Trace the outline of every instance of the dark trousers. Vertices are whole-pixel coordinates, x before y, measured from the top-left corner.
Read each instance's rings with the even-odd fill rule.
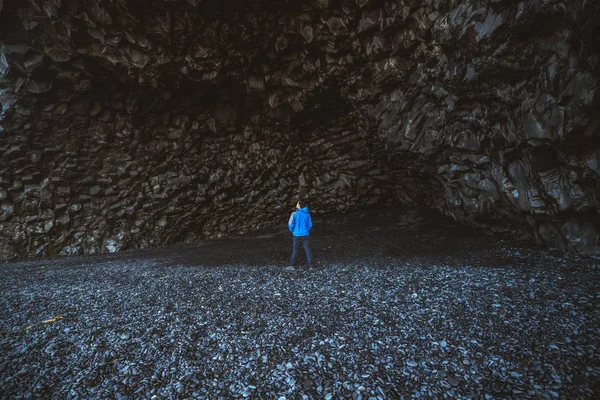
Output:
[[[298,254],[299,249],[301,244],[303,245],[306,255],[308,263],[312,263],[312,254],[310,248],[309,240],[309,236],[293,236],[293,249],[291,261],[291,264],[294,265],[296,261]]]

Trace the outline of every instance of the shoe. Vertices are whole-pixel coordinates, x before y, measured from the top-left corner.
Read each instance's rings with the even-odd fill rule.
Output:
[[[295,266],[294,265],[290,265],[286,267],[286,270],[294,270],[295,268]]]

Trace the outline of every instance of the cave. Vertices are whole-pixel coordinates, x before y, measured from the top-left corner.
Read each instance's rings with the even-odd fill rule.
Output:
[[[569,252],[595,254],[599,251],[600,140],[599,131],[600,5],[591,1],[517,1],[467,2],[455,0],[211,1],[6,0],[0,3],[0,152],[0,258],[5,260],[38,256],[93,254],[161,246],[243,234],[278,224],[299,197],[309,201],[316,216],[387,207],[430,207],[485,235],[515,238]]]
[[[600,2],[595,0],[49,0],[0,0],[0,400],[42,398],[95,399],[371,399],[512,398],[517,399],[600,398],[600,291]],[[295,231],[287,221],[299,200],[309,205],[312,229]],[[291,237],[310,247],[314,250],[290,260]]]

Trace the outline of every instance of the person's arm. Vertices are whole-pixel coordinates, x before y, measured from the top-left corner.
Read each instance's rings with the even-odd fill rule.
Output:
[[[288,227],[290,231],[291,232],[293,233],[295,225],[295,212],[292,212],[290,218],[288,222]]]
[[[308,214],[308,225],[309,231],[311,230],[313,225],[312,220],[310,214]]]

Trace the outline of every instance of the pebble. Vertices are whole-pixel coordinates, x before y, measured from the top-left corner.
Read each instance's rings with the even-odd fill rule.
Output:
[[[447,378],[448,383],[453,386],[457,386],[459,382],[458,381],[456,378],[450,376],[450,377]]]
[[[206,266],[169,264],[164,258],[138,258],[124,254],[92,261],[59,259],[48,262],[43,282],[24,265],[0,264],[0,307],[9,311],[0,321],[0,385],[6,398],[181,398],[372,399],[421,398],[593,398],[594,383],[600,381],[600,368],[592,362],[600,344],[600,322],[593,310],[600,300],[600,280],[595,270],[548,259],[541,250],[519,249],[519,257],[507,247],[468,250],[464,257],[431,264],[426,257],[406,259],[378,258],[353,263],[321,264],[318,268],[287,270],[275,265]],[[40,323],[59,315],[67,316],[50,323]],[[384,235],[368,240],[388,241]],[[544,288],[530,299],[530,291]],[[425,239],[434,243],[438,236]]]

